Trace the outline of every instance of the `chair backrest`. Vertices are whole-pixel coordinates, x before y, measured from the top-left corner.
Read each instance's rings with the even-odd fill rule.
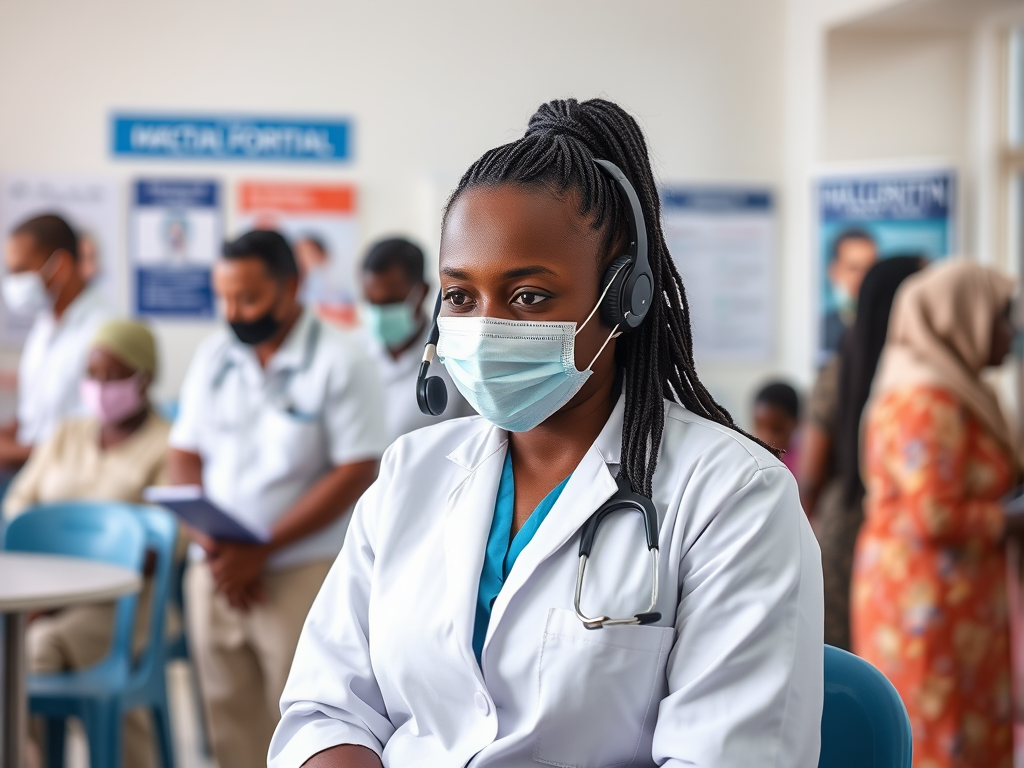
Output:
[[[821,727],[821,747],[818,768],[912,768],[912,735],[910,722],[904,705],[897,691],[881,672],[869,663],[848,652],[826,645],[824,651],[824,703]]]
[[[146,548],[146,531],[132,505],[118,502],[64,502],[34,507],[9,522],[4,532],[4,546],[5,550],[70,556],[105,562],[142,572]],[[131,645],[138,595],[130,594],[116,601],[115,624],[110,650],[103,662],[117,664],[125,671],[131,666]]]
[[[176,521],[171,514],[157,507],[136,505],[133,510],[146,531],[146,546],[156,557],[151,589],[150,612],[148,623],[148,641],[145,649],[133,669],[130,685],[146,685],[154,674],[164,675],[165,638],[165,622],[172,577],[175,571],[173,559],[178,528]]]

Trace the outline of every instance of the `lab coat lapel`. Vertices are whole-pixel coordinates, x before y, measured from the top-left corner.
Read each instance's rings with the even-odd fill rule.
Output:
[[[624,401],[621,397],[605,426],[572,475],[556,502],[530,541],[519,555],[493,606],[488,635],[488,641],[515,593],[524,585],[540,564],[566,544],[580,529],[598,508],[617,491],[614,473],[619,463]]]
[[[482,428],[446,457],[470,473],[448,495],[445,522],[445,550],[448,600],[460,649],[465,660],[477,669],[472,647],[477,599],[484,556],[507,444],[507,432],[480,420]]]

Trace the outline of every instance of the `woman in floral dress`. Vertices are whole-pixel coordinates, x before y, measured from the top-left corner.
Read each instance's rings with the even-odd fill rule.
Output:
[[[853,650],[879,668],[897,688],[909,712],[914,734],[914,768],[1013,768],[1010,657],[1006,594],[1005,517],[999,500],[1016,482],[1018,464],[1014,438],[993,391],[979,377],[985,367],[999,365],[1008,353],[1012,337],[1009,308],[1014,286],[1010,278],[970,262],[955,261],[926,269],[905,282],[896,298],[886,345],[866,419],[864,436],[865,522],[857,543],[852,591]]]

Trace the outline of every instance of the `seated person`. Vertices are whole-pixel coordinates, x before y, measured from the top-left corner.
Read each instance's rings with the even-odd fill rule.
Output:
[[[18,406],[16,422],[0,427],[0,472],[10,474],[22,467],[35,446],[46,442],[62,419],[84,415],[79,388],[84,375],[89,343],[100,324],[113,316],[110,303],[101,291],[86,284],[81,275],[78,263],[78,238],[68,223],[57,215],[45,215],[29,219],[16,226],[6,244],[3,256],[6,274],[0,283],[5,309],[12,314],[33,321],[20,358],[18,377]]]
[[[51,438],[39,446],[12,484],[3,504],[6,517],[14,517],[36,504],[75,500],[114,500],[140,503],[144,487],[163,482],[170,425],[155,413],[149,404],[148,391],[156,371],[156,352],[154,338],[146,326],[135,321],[119,320],[102,324],[93,340],[88,356],[87,379],[82,382],[82,398],[94,416],[90,418],[70,419],[61,423]],[[79,669],[95,663],[107,653],[113,633],[114,602],[69,608],[36,618],[28,627],[27,648],[29,667],[35,673]],[[149,719],[144,710],[133,711],[124,719],[124,766],[146,768],[155,764]],[[149,593],[148,584],[140,595],[134,642],[137,650],[144,646]]]
[[[757,438],[776,449],[783,452],[781,457],[786,466],[794,473],[798,464],[799,435],[797,429],[799,423],[800,409],[799,395],[793,387],[785,382],[778,381],[769,383],[761,388],[755,397],[754,404],[754,433]]]

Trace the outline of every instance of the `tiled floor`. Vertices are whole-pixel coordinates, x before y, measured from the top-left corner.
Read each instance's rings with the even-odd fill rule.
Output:
[[[193,692],[189,667],[181,662],[175,662],[168,666],[168,682],[171,708],[172,726],[175,733],[175,755],[177,764],[176,768],[216,768],[214,761],[202,753],[198,723],[197,703]],[[81,729],[76,722],[72,727],[68,745],[68,768],[88,768],[86,741]]]

